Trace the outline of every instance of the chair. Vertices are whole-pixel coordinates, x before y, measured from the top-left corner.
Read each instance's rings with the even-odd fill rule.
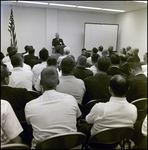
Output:
[[[40,95],[35,91],[28,91],[30,96],[30,98],[28,99],[32,100],[38,98]]]
[[[86,103],[83,108],[83,116],[86,116],[90,111],[95,104],[101,102],[106,102],[110,99],[108,98],[104,98],[102,99],[98,99],[92,100]]]
[[[99,131],[94,135],[93,135],[89,138],[87,143],[86,148],[95,148],[93,149],[98,148],[96,149],[102,148],[100,149],[104,148],[108,149],[109,148],[115,148],[119,143],[121,147],[121,149],[124,149],[125,144],[128,142],[134,131],[134,128],[130,127],[117,127],[119,128],[106,129]],[[130,143],[128,143],[129,145],[130,148]]]
[[[83,108],[84,106],[82,104],[78,103],[79,108],[81,111],[82,112],[83,112]]]
[[[15,143],[11,144],[1,145],[1,149],[25,149],[23,150],[27,149],[31,149],[28,145],[20,143]]]
[[[137,120],[143,120],[145,117],[147,113],[147,98],[142,98],[135,100],[130,103],[134,104],[137,108],[137,111],[138,115]]]
[[[85,134],[80,132],[72,132],[70,133],[58,134],[47,139],[38,143],[37,142],[36,149],[69,149],[74,148],[81,145],[83,146],[85,144],[86,140],[86,138],[87,138]]]

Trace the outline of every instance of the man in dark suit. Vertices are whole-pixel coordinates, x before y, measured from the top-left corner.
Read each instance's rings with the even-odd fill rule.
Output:
[[[120,56],[117,54],[112,54],[110,58],[111,58],[111,65],[107,71],[107,74],[113,76],[117,74],[122,75],[126,77],[128,77],[128,75],[122,72],[119,68],[120,60]]]
[[[78,58],[76,68],[73,75],[77,78],[84,80],[84,79],[88,77],[93,76],[93,72],[92,71],[85,68],[87,63],[87,57],[86,57],[82,55],[81,54]]]
[[[65,44],[64,45],[63,39],[60,38],[60,34],[57,32],[55,35],[56,39],[55,37],[52,41],[52,45],[53,53],[55,53],[55,51],[56,47],[60,45],[60,46],[64,48]]]
[[[142,69],[140,63],[134,62],[128,64],[129,67],[129,71],[132,76],[132,78],[131,76],[128,80],[130,86],[130,90],[129,88],[127,95],[126,93],[126,96],[128,102],[132,102],[134,100],[142,98],[147,98],[147,77],[143,74]]]
[[[84,81],[86,89],[85,95],[84,95],[82,103],[84,105],[91,100],[96,99],[105,99],[106,102],[110,97],[111,95],[108,89],[111,77],[109,74],[108,76],[106,72],[109,67],[111,63],[110,58],[103,56],[102,56],[98,58],[97,64],[97,68],[98,72],[95,76],[86,78]]]

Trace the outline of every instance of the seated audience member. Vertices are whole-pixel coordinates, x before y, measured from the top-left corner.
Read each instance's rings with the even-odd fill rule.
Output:
[[[70,53],[70,48],[68,47],[64,47],[64,52],[62,56],[59,56],[58,61],[57,59],[58,67],[60,69],[61,62],[63,58],[67,57]]]
[[[97,54],[101,57],[102,56],[103,46],[101,44],[98,48],[98,50]]]
[[[57,64],[57,60],[56,59],[49,56],[48,60],[47,61],[47,67],[53,67],[57,68],[57,70],[59,77],[61,76],[61,72],[59,72],[58,65]],[[36,83],[34,87],[37,92],[43,92],[41,91],[40,78],[41,80],[40,74],[39,76]]]
[[[129,76],[130,74],[128,68],[127,58],[128,58],[126,55],[122,54],[120,56],[120,61],[119,68],[121,71]]]
[[[39,57],[34,55],[35,53],[35,49],[33,47],[29,46],[28,51],[29,54],[24,56],[24,63],[27,64],[28,64],[32,69],[34,65],[38,63],[41,63],[41,60],[37,58]]]
[[[136,49],[131,50],[126,53],[129,55],[129,56],[127,60],[127,62],[140,62],[140,59],[138,55],[139,49],[136,48]]]
[[[99,55],[94,53],[94,55],[93,53],[91,57],[92,65],[89,69],[89,67],[85,69],[88,69],[92,71],[93,72],[93,76],[97,74],[97,68],[96,64],[98,59],[100,56]]]
[[[120,49],[120,54],[122,55],[126,55],[126,49],[124,47]]]
[[[82,48],[81,52],[82,52],[81,56],[82,55],[87,57],[87,50],[84,48]]]
[[[129,72],[130,73],[132,77],[130,77],[128,81],[130,86],[130,87],[126,96],[128,102],[132,102],[134,100],[141,98],[147,98],[147,77],[143,74],[142,69],[140,63],[134,62],[132,63],[130,63],[128,64]]]
[[[52,54],[51,57],[56,59],[57,61],[59,57],[63,55],[60,53],[60,48],[56,48],[55,50],[55,54]]]
[[[19,135],[23,130],[23,129],[16,116],[9,102],[6,101],[1,99],[1,145],[3,145],[13,143],[21,143],[22,141],[21,137]]]
[[[93,76],[93,72],[90,70],[86,69],[87,57],[80,55],[78,58],[76,68],[73,75],[77,78],[84,80],[86,78],[90,76]]]
[[[4,57],[5,57],[2,51],[1,53],[0,51],[1,55],[1,59],[0,57],[1,61],[1,63]]]
[[[146,75],[147,78],[147,53],[145,53],[143,59],[145,61],[141,62],[140,63],[142,68],[142,72]]]
[[[16,53],[13,57],[12,55],[11,62],[11,63],[13,67],[12,71],[11,69],[12,74],[10,75],[10,79],[9,86],[14,87],[22,88],[26,88],[27,90],[32,91],[33,75],[32,71],[30,70],[26,70],[28,69],[23,68],[23,61],[22,54],[17,53],[17,55]]]
[[[88,64],[93,65],[92,62],[92,58],[90,57],[94,54],[97,54],[98,50],[96,47],[93,47],[92,51],[91,52],[91,56],[87,58],[87,63],[90,63]]]
[[[141,65],[147,65],[147,56],[148,58],[147,51],[143,56],[143,61],[140,62]]]
[[[107,71],[107,74],[113,76],[117,74],[124,75],[122,76],[128,77],[128,75],[122,72],[119,68],[120,60],[120,56],[117,54],[112,54],[110,58],[111,58],[111,65]]]
[[[126,48],[126,52],[130,51],[131,50],[131,46],[127,46]]]
[[[36,83],[39,76],[42,70],[47,66],[47,62],[49,55],[48,50],[46,48],[42,48],[39,53],[39,58],[40,56],[41,63],[39,64],[34,65],[32,69],[33,75],[33,85],[35,85],[35,83]]]
[[[109,53],[109,57],[111,57],[112,54],[116,54],[115,53],[113,50],[113,46],[109,46],[108,49]]]
[[[93,135],[97,133],[95,132],[105,129],[109,129],[119,127],[134,127],[134,123],[136,122],[137,116],[137,108],[132,104],[128,102],[127,101],[125,96],[127,92],[129,87],[127,79],[120,75],[116,75],[111,78],[110,83],[109,90],[112,96],[111,97],[108,102],[104,103],[101,102],[94,105],[90,112],[86,117],[86,122],[90,124],[93,124],[90,131],[92,136]]]
[[[82,103],[84,105],[91,100],[96,99],[102,99],[104,98],[109,99],[111,95],[108,89],[109,84],[111,77],[112,76],[107,75],[107,73],[106,72],[109,67],[111,63],[110,58],[103,56],[101,57],[99,57],[97,63],[97,68],[98,72],[95,76],[86,78],[84,81],[86,89],[86,90]]]
[[[69,94],[73,96],[74,96],[78,103],[81,103],[85,92],[85,87],[84,82],[80,79],[76,78],[73,74],[75,67],[76,63],[75,65],[75,61],[72,56],[68,56],[62,60],[61,65],[62,75],[63,76],[59,77],[59,84],[57,86],[57,91],[60,92]]]
[[[107,50],[103,50],[102,52],[102,56],[110,57],[109,56],[109,51]]]
[[[26,45],[24,48],[25,50],[26,51],[21,54],[24,56],[25,56],[29,54],[29,45]]]
[[[57,92],[56,89],[57,85],[59,84],[58,75],[57,71],[55,67],[47,67],[42,70],[41,75],[41,85],[43,89],[43,94],[39,97],[27,103],[25,107],[25,112],[26,120],[28,124],[32,125],[33,131],[33,135],[34,137],[32,141],[32,148],[35,148],[36,144],[40,141],[44,140],[54,135],[59,134],[71,132],[76,132],[77,130],[76,126],[77,120],[81,115],[81,112],[79,108],[75,98],[73,96],[63,93]],[[66,59],[65,57],[63,60]]]
[[[7,54],[5,58],[3,59],[3,63],[11,62],[10,61],[11,57],[10,59],[11,56],[10,51],[15,51],[16,54],[17,52],[17,51],[13,46],[9,46],[7,49]],[[9,57],[9,55],[10,55],[10,56]]]

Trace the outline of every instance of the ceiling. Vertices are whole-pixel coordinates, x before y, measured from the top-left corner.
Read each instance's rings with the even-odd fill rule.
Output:
[[[131,1],[36,1],[39,2],[52,3],[63,4],[72,5],[83,6],[92,7],[105,8],[110,9],[125,10],[125,12],[128,12],[143,9],[147,9],[147,3],[142,3]],[[97,10],[93,10],[87,9],[66,7],[56,6],[47,5],[31,4],[15,2],[7,1],[1,1],[1,6],[6,5],[22,6],[29,7],[35,7],[48,8],[52,8],[68,10],[78,11],[91,12],[105,13],[112,14],[119,14],[123,12],[120,12],[111,11]]]

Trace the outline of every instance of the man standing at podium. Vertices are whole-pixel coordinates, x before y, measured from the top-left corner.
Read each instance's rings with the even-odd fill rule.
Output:
[[[61,35],[57,32],[55,35],[56,39],[55,37],[52,41],[52,46],[53,52],[51,53],[55,53],[56,47],[60,47],[60,49],[63,49],[65,47],[65,43],[64,45],[63,39],[59,38],[60,36]],[[61,50],[61,54],[62,52],[64,50]],[[62,53],[62,55],[63,55],[63,54]]]

